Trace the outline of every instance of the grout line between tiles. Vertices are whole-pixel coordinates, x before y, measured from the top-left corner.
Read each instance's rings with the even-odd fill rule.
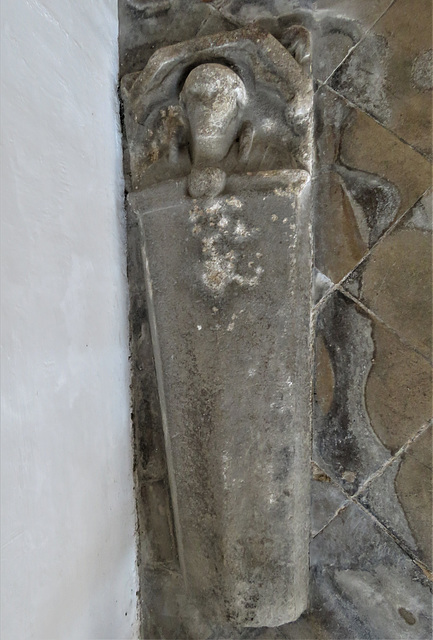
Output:
[[[351,502],[350,497],[347,496],[344,491],[338,485],[338,487],[342,493],[346,496],[346,500],[337,510],[334,514],[327,522],[318,532],[311,536],[311,540],[315,539],[315,538],[323,532],[343,511],[347,509]]]
[[[400,214],[384,232],[376,242],[370,247],[365,255],[355,264],[353,268],[344,275],[337,283],[333,283],[333,286],[313,305],[312,312],[314,316],[317,315],[317,312],[327,298],[337,289],[344,288],[344,284],[355,271],[370,257],[377,246],[392,233],[402,220],[413,208],[419,204],[424,197],[428,194],[431,189],[430,185],[418,198],[415,202],[408,207],[404,212]],[[356,301],[362,303],[357,297],[352,294],[350,294]],[[319,175],[323,175],[332,171],[328,170],[321,173]],[[317,175],[312,178],[312,181],[317,181],[318,177]]]
[[[349,105],[373,120],[377,124],[384,129],[402,143],[407,146],[419,156],[431,165],[432,161],[428,157],[422,153],[410,143],[406,140],[399,136],[397,133],[386,126],[381,122],[372,114],[365,110],[341,93],[328,84],[325,85],[327,89],[332,92],[336,95],[341,99],[345,100]]]
[[[356,505],[367,515],[373,520],[378,527],[392,539],[395,543],[409,558],[414,564],[420,568],[429,580],[433,582],[433,575],[427,566],[408,548],[406,544],[389,529],[370,511],[361,503],[357,500],[353,498],[352,502]]]
[[[411,549],[387,527],[370,511],[360,502],[358,498],[364,489],[374,480],[381,475],[393,462],[404,454],[414,442],[424,434],[433,425],[433,418],[422,425],[414,435],[385,463],[365,481],[355,494],[351,495],[344,490],[339,483],[335,481],[331,478],[332,485],[338,488],[345,498],[346,502],[342,504],[328,521],[318,532],[311,536],[311,541],[319,535],[343,512],[352,504],[358,507],[374,521],[380,528],[385,533],[389,536],[410,559],[414,563],[421,569],[429,580],[433,582],[433,576],[429,568],[415,555]],[[323,469],[315,462],[316,466],[324,473]]]
[[[373,245],[369,248],[367,252],[359,261],[337,284],[339,286],[343,286],[346,281],[354,272],[354,271],[368,259],[377,246],[381,244],[383,240],[391,234],[409,212],[420,203],[423,198],[427,195],[431,189],[430,185],[417,199],[414,203],[409,206],[405,211],[396,218]]]
[[[419,428],[417,432],[403,444],[397,452],[391,457],[376,471],[370,475],[352,496],[356,500],[372,482],[383,474],[386,470],[389,467],[405,453],[413,443],[427,431],[433,423],[433,417]]]
[[[347,59],[352,53],[364,40],[371,30],[373,30],[376,25],[395,3],[398,0],[392,0],[385,10],[380,14],[377,18],[364,33],[358,42],[352,46],[344,57],[341,61],[322,83],[322,85],[327,85],[328,82],[337,71],[344,63]]]

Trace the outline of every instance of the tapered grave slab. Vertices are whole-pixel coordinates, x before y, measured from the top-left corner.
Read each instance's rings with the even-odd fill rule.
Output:
[[[310,203],[312,85],[307,72],[309,35],[297,26],[289,52],[268,33],[252,28],[201,38],[162,49],[153,55],[144,71],[124,77],[122,84],[132,188],[128,201],[138,220],[154,355],[156,365],[179,560],[188,591],[204,618],[244,626],[277,626],[296,619],[306,609],[308,588],[310,413],[309,319],[311,282]]]
[[[275,176],[269,175],[270,189],[254,190],[254,177],[245,178],[244,189],[236,194],[193,200],[185,195],[185,180],[165,184],[129,197],[140,224],[150,317],[164,423],[180,561],[188,587],[220,618],[227,618],[248,626],[278,625],[297,618],[306,606],[308,575],[309,499],[309,368],[308,364],[310,267],[308,192],[303,172],[283,172],[278,187]]]

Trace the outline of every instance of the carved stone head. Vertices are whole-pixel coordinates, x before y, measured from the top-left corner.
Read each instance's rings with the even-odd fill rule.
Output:
[[[312,81],[305,69],[308,49],[308,35],[296,28],[286,34],[294,53],[289,53],[275,38],[258,28],[253,26],[238,30],[206,36],[160,49],[150,59],[142,71],[122,78],[122,91],[133,188],[139,190],[165,180],[185,178],[189,195],[195,198],[206,196],[212,197],[231,190],[234,176],[245,175],[252,176],[263,172],[286,170],[311,170],[312,96]]]
[[[191,71],[186,80],[180,95],[180,100],[187,114],[190,126],[192,160],[195,167],[214,165],[224,159],[238,133],[247,99],[246,87],[240,77],[228,67],[217,63],[209,63],[197,66]]]

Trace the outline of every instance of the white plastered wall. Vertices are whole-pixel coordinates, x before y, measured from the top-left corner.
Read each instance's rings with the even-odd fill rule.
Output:
[[[127,301],[122,215],[123,191],[117,97],[117,1],[111,0],[2,0],[2,62],[1,237],[2,267],[2,429],[1,452],[2,567],[1,638],[7,640],[127,639],[137,637],[136,624],[135,512],[133,495],[129,401]]]

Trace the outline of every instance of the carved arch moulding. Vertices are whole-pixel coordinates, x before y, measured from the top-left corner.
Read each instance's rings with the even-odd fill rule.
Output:
[[[296,619],[306,608],[308,591],[310,416],[309,406],[310,382],[309,338],[311,270],[310,178],[312,163],[312,83],[308,70],[308,33],[300,27],[294,30],[296,39],[288,50],[263,30],[247,28],[179,43],[156,51],[142,71],[125,76],[121,82],[131,179],[130,210],[137,221],[157,377],[179,562],[188,592],[216,620],[229,620],[241,626],[276,626]]]

